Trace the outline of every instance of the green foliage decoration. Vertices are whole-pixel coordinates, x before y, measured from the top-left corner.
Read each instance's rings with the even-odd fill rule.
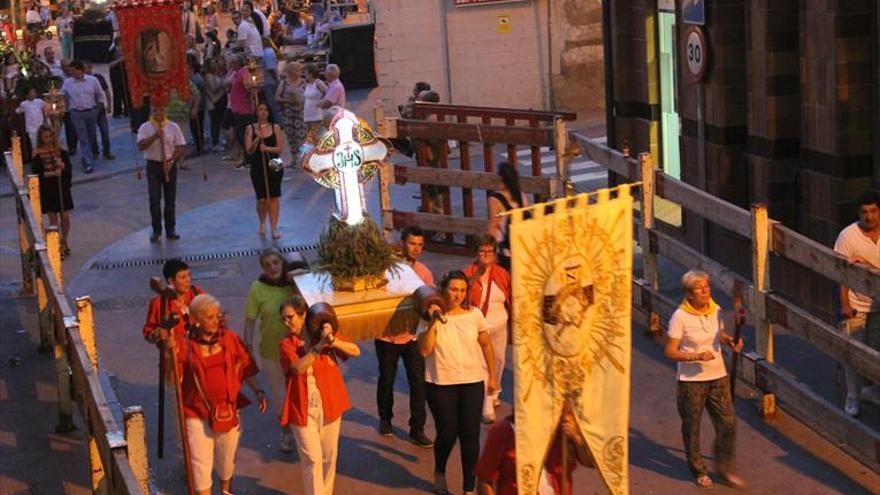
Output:
[[[318,247],[316,271],[329,274],[334,280],[341,280],[362,277],[383,277],[387,269],[395,273],[398,269],[396,265],[401,259],[395,255],[391,245],[386,242],[380,230],[373,220],[368,215],[359,225],[349,225],[331,216],[328,227],[320,236]]]

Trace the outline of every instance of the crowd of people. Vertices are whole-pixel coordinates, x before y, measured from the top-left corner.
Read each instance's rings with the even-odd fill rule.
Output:
[[[333,493],[342,416],[351,407],[339,363],[360,355],[359,347],[337,335],[333,324],[310,325],[315,316],[285,276],[283,255],[272,247],[260,254],[261,274],[248,293],[242,337],[227,327],[219,300],[190,283],[188,265],[171,259],[162,270],[165,282],[177,295],[170,301],[151,300],[143,333],[148,341],[177,351],[171,358],[179,366],[192,477],[198,493],[210,493],[215,472],[224,493],[230,492],[241,429],[238,410],[248,403],[241,390],[249,387],[262,413],[270,409],[277,419],[282,452],[298,451],[306,494]],[[516,493],[514,417],[495,418],[511,323],[512,292],[509,233],[503,211],[529,205],[520,188],[516,166],[504,163],[497,166],[502,188],[488,196],[488,232],[477,240],[474,263],[443,275],[437,284],[445,303],[429,309],[446,315],[441,319],[423,321],[407,335],[383,335],[374,341],[378,371],[376,394],[379,435],[393,436],[393,392],[398,363],[402,358],[409,388],[408,441],[434,452],[434,493],[447,494],[446,470],[453,446],[459,442],[464,493]],[[301,145],[325,124],[327,112],[346,107],[346,95],[338,66],[327,65],[322,76],[318,65],[279,61],[275,45],[315,45],[339,19],[340,11],[325,7],[303,11],[298,2],[268,3],[265,13],[248,0],[200,6],[185,3],[182,10],[191,96],[182,106],[196,154],[222,152],[239,169],[248,169],[255,195],[259,235],[279,239],[280,186],[285,170],[297,162]],[[91,173],[99,156],[113,160],[106,115],[125,116],[132,110],[125,94],[124,62],[118,49],[113,53],[109,86],[84,60],[72,60],[72,25],[79,7],[62,3],[54,19],[36,2],[26,14],[30,30],[56,23],[62,50],[61,59],[47,46],[41,62],[60,82],[68,111],[55,123],[35,88],[28,88],[18,110],[24,117],[33,172],[39,176],[42,210],[61,230],[63,255],[69,255],[72,160],[78,148],[83,171]],[[744,343],[732,335],[720,307],[712,298],[708,274],[689,270],[681,280],[684,299],[669,321],[665,356],[676,363],[677,402],[687,463],[696,486],[710,489],[714,484],[700,451],[700,424],[705,409],[715,429],[715,461],[719,481],[740,488],[746,483],[734,470],[736,421],[722,346],[740,352]],[[146,161],[153,242],[178,239],[175,210],[177,175],[187,151],[187,137],[163,105],[153,105],[147,120],[138,127],[135,140]],[[854,262],[880,268],[880,198],[868,192],[859,199],[858,220],[841,232],[834,249]],[[559,452],[567,441],[578,464],[592,466],[592,457],[571,411],[566,410],[542,473],[542,493],[572,493],[570,473],[576,463],[562,464]],[[841,330],[880,349],[880,303],[845,287],[840,287]],[[433,273],[420,259],[428,233],[412,225],[401,232],[400,254],[427,286],[436,284]],[[857,417],[861,401],[880,402],[877,385],[866,383],[851,369],[846,369],[846,413]],[[415,101],[440,101],[428,83],[418,82],[400,114],[410,118]],[[429,211],[437,211],[440,189],[421,190]],[[18,78],[6,63],[2,91],[15,92]],[[219,12],[230,12],[234,28],[220,33]],[[435,161],[444,142],[427,146],[428,162]],[[480,423],[492,426],[480,453]],[[425,430],[429,408],[437,437],[431,439]],[[413,152],[412,142],[395,141],[397,149]]]
[[[163,234],[170,240],[180,239],[176,229],[175,206],[178,171],[186,168],[187,142],[192,143],[195,154],[227,152],[223,159],[233,161],[236,169],[249,171],[256,199],[259,235],[266,235],[266,223],[273,239],[280,239],[279,223],[281,186],[284,170],[298,165],[302,144],[318,134],[328,110],[346,108],[346,91],[337,65],[321,66],[277,59],[277,46],[317,44],[325,40],[330,26],[341,21],[342,9],[324,3],[287,1],[279,10],[262,11],[249,0],[243,0],[230,12],[227,4],[199,6],[198,14],[190,1],[183,4],[181,18],[186,38],[190,96],[185,102],[173,98],[169,106],[149,105],[148,116],[136,129],[136,145],[145,158],[152,229],[151,242],[158,242]],[[17,65],[7,62],[3,87],[4,95],[26,90],[16,112],[22,114],[27,137],[24,148],[36,174],[48,173],[44,188],[53,199],[61,196],[51,188],[61,189],[65,199],[47,203],[51,224],[61,226],[67,255],[72,201],[70,195],[71,157],[78,153],[84,173],[93,173],[99,157],[113,161],[107,114],[124,118],[134,111],[127,93],[124,61],[117,37],[111,47],[110,83],[85,60],[70,60],[69,35],[82,7],[75,2],[61,4],[54,19],[43,8],[40,26],[56,23],[64,53],[59,60],[52,46],[45,47],[41,58],[36,59],[56,81],[65,101],[63,113],[38,93],[36,87],[20,87]],[[38,143],[38,131],[47,125],[53,129],[53,153],[63,158],[65,180],[55,186],[51,169],[38,164],[38,151],[46,156],[49,143]],[[229,11],[234,27],[225,33],[225,44],[220,41],[218,12]],[[185,135],[178,122],[189,123],[189,136]],[[111,10],[107,18],[115,25],[115,15]],[[205,146],[206,133],[211,146]]]

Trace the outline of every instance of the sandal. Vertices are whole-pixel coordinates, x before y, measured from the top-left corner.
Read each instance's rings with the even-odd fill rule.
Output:
[[[721,477],[721,482],[726,485],[738,490],[745,490],[747,486],[746,482],[742,478],[735,474],[729,473],[723,473],[719,476]]]
[[[710,489],[714,488],[714,483],[711,478],[707,475],[703,475],[696,478],[694,480],[695,485],[700,488],[706,489]]]
[[[272,233],[272,237],[274,240],[278,240],[281,239],[281,233],[276,231],[273,231]]]

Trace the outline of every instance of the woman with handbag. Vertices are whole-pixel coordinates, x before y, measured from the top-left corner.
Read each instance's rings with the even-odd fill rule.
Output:
[[[521,191],[518,171],[516,167],[507,162],[503,162],[498,165],[498,175],[502,182],[502,191],[490,191],[487,204],[488,208],[488,216],[487,233],[495,237],[498,242],[499,250],[498,260],[500,265],[510,272],[511,264],[510,241],[507,222],[508,217],[499,214],[513,209],[525,207],[529,204],[525,194]]]
[[[178,365],[180,372],[182,400],[186,427],[185,436],[189,446],[193,486],[199,495],[211,495],[212,471],[217,471],[223,495],[230,492],[241,428],[238,410],[250,403],[241,393],[243,381],[254,391],[260,412],[264,413],[268,406],[264,391],[258,387],[254,378],[258,370],[251,356],[235,333],[226,328],[220,305],[216,298],[207,294],[200,294],[193,299],[189,308],[191,320],[188,338],[175,336]]]
[[[334,335],[334,326],[335,315],[329,305],[314,305],[310,310],[302,296],[294,296],[281,304],[280,313],[289,333],[280,343],[281,365],[286,378],[286,395],[281,417],[281,426],[290,426],[296,439],[301,463],[304,488],[307,495],[333,495],[338,447],[342,414],[351,407],[338,361],[361,355],[359,347]]]
[[[267,104],[261,102],[257,107],[257,121],[247,126],[245,134],[245,150],[246,160],[250,169],[250,176],[257,200],[257,211],[259,223],[259,232],[261,236],[265,235],[265,222],[268,215],[272,238],[278,240],[281,236],[277,229],[280,211],[281,184],[283,176],[283,163],[277,159],[283,148],[284,140],[281,128],[270,120],[270,111]]]

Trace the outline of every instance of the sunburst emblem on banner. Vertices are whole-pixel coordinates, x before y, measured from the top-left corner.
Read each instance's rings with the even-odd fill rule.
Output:
[[[520,299],[514,313],[518,326],[528,330],[518,333],[515,343],[527,356],[537,381],[543,385],[558,384],[557,390],[565,390],[568,399],[581,395],[580,384],[597,367],[612,367],[623,373],[623,365],[618,358],[622,351],[618,343],[625,329],[619,326],[615,313],[630,302],[616,288],[627,279],[628,265],[621,260],[623,253],[614,247],[620,245],[619,238],[626,233],[625,229],[606,230],[597,224],[595,218],[585,225],[576,223],[569,213],[563,213],[569,215],[569,221],[560,222],[557,229],[544,231],[544,241],[526,247],[526,257],[534,261],[526,264],[527,273],[522,277],[528,296]],[[556,246],[564,249],[546,249],[552,237],[556,238]],[[619,224],[622,219],[617,219],[611,225]],[[541,304],[541,309],[534,308],[534,304]]]

